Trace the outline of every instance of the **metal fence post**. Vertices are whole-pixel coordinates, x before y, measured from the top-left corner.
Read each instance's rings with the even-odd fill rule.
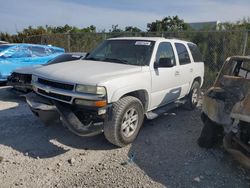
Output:
[[[243,57],[245,55],[247,46],[248,38],[248,32],[250,31],[247,31],[249,30],[245,31],[244,43],[243,50]]]
[[[68,52],[71,52],[71,40],[70,42],[71,38],[70,33],[68,33],[67,38],[68,42],[67,40],[68,50]]]
[[[41,35],[40,40],[40,44],[43,44],[43,35]]]

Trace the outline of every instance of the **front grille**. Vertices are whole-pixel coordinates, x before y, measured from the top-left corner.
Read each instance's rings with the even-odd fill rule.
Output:
[[[14,82],[28,83],[32,83],[31,82],[32,77],[31,74],[24,74],[13,72],[9,78],[9,81]]]
[[[69,102],[71,101],[72,97],[59,94],[48,92],[44,91],[46,90],[38,89],[37,92],[43,95],[51,97],[55,99],[56,99],[64,101]]]
[[[74,88],[74,85],[70,84],[61,83],[53,81],[46,80],[41,78],[38,78],[38,83],[49,86],[56,88],[62,89],[65,90],[71,90],[71,92]]]

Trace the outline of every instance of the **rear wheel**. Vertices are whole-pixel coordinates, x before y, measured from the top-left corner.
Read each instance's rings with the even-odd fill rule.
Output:
[[[104,125],[104,134],[107,140],[113,144],[117,146],[122,147],[133,142],[138,134],[144,118],[144,112],[142,104],[140,100],[134,97],[130,96],[126,96],[113,104],[112,115],[112,116],[110,121],[106,121]]]

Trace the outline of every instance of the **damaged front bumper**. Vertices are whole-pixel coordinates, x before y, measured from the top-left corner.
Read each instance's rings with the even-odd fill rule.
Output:
[[[102,108],[90,109],[81,108],[60,102],[54,100],[50,100],[44,97],[38,95],[34,93],[30,93],[26,95],[26,100],[32,112],[41,119],[44,123],[49,124],[56,121],[60,121],[64,124],[74,133],[80,136],[91,136],[99,134],[103,131],[103,124],[105,119],[109,117],[110,105]],[[107,113],[99,115],[99,111],[104,111]]]
[[[30,91],[32,90],[31,81],[31,76],[32,78],[31,74],[25,74],[17,73],[13,72],[8,78],[7,81],[7,85],[14,87],[15,89],[21,91],[25,92]]]

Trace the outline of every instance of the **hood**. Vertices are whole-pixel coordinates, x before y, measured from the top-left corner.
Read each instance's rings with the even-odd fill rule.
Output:
[[[102,82],[118,77],[131,74],[142,70],[141,66],[130,65],[114,63],[98,61],[84,60],[76,60],[78,61],[64,62],[66,63],[55,64],[43,66],[34,70],[33,74],[41,77],[57,81],[72,83],[91,85],[96,85]]]

